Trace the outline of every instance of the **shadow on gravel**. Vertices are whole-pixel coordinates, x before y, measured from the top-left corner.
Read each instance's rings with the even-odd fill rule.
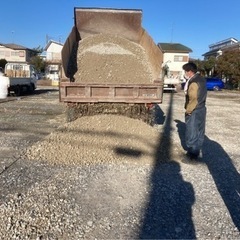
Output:
[[[158,107],[160,106],[156,104],[155,107],[155,113],[154,120],[154,124],[161,125],[163,125],[165,121],[165,117],[164,113],[160,107]]]
[[[142,155],[142,151],[140,150],[127,148],[117,147],[115,150],[116,154],[120,155],[124,155],[124,156],[128,155],[129,156],[140,157]]]
[[[37,95],[44,94],[52,92],[58,92],[59,90],[58,88],[46,87],[42,88],[37,88],[33,93],[29,93],[25,92],[21,95],[24,96],[32,96]]]
[[[42,89],[37,89],[33,92],[35,93],[30,95],[34,95],[35,94],[36,95],[43,94],[51,92],[57,92],[60,90],[57,88],[46,88]]]
[[[220,144],[212,140],[205,136],[205,140],[203,148],[203,158],[213,178],[217,188],[231,216],[233,222],[240,232],[240,175],[233,164],[232,160],[229,156],[224,150]]]
[[[195,201],[195,197],[193,188],[191,184],[183,180],[180,171],[180,164],[171,159],[171,150],[172,146],[171,133],[173,95],[172,93],[163,133],[160,136],[158,146],[155,153],[155,165],[152,172],[149,185],[151,187],[148,201],[139,235],[139,239],[194,239],[196,238],[194,225],[192,219],[192,206]]]
[[[232,160],[219,143],[212,140],[205,136],[204,144],[202,150],[203,158],[203,162],[206,164],[218,190],[231,216],[233,222],[240,232],[240,175],[233,164]],[[185,123],[178,120],[174,120],[177,122],[177,126],[182,146],[185,150]]]
[[[25,98],[30,96],[31,98],[31,96],[44,94],[52,92],[57,92],[60,90],[57,88],[46,87],[44,88],[37,89],[32,93],[30,93],[26,91],[22,92],[20,96],[18,96],[13,92],[10,93],[7,98],[3,99],[0,99],[0,103],[3,102],[12,101],[18,99]]]

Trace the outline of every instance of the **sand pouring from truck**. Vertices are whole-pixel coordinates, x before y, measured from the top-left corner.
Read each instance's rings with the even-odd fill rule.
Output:
[[[80,116],[97,114],[101,113],[118,114],[123,114],[135,118],[140,118],[147,122],[151,115],[151,106],[162,103],[163,83],[161,76],[163,55],[160,49],[142,26],[142,10],[130,9],[86,8],[74,8],[74,25],[71,32],[63,46],[62,53],[62,58],[63,68],[66,78],[62,78],[59,85],[60,93],[60,101],[67,103],[67,115],[69,121],[73,120]]]

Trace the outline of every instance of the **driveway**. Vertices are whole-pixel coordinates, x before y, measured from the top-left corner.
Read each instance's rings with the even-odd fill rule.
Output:
[[[91,116],[66,124],[64,104],[58,102],[58,90],[49,88],[39,88],[36,95],[15,99],[13,101],[0,103],[1,148],[0,177],[0,236],[5,239],[133,239],[240,239],[240,171],[239,138],[240,134],[239,121],[240,96],[238,92],[209,92],[207,103],[207,124],[202,163],[196,165],[188,165],[181,162],[184,144],[184,96],[182,91],[173,94],[164,92],[163,101],[157,109],[156,125],[152,127],[139,120],[113,116]]]

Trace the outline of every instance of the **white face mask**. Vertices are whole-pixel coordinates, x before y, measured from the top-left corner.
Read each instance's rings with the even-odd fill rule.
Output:
[[[189,78],[189,77],[185,72],[184,77],[187,81]]]

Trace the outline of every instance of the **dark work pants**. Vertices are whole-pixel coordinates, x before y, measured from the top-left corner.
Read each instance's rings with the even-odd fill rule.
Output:
[[[206,118],[206,107],[202,107],[204,108],[194,110],[191,115],[186,115],[185,118],[186,130],[185,135],[186,145],[188,149],[188,152],[195,155],[199,155],[201,149],[204,141],[205,130]]]

